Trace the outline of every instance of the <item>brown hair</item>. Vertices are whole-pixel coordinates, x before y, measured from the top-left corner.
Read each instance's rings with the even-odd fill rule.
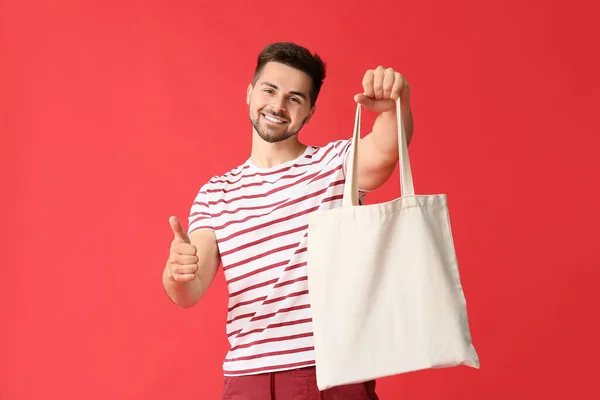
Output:
[[[276,42],[266,46],[259,54],[253,80],[253,85],[257,81],[265,65],[269,62],[276,62],[281,63],[302,71],[311,77],[312,81],[312,86],[310,95],[311,103],[311,108],[315,104],[326,75],[326,65],[317,53],[313,54],[306,48],[290,42]]]

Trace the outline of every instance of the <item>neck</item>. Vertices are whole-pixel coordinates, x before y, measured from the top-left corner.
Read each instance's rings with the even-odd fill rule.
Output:
[[[298,139],[297,135],[280,142],[272,143],[264,141],[253,129],[252,148],[250,159],[254,165],[260,168],[271,168],[283,163],[296,159],[306,150],[307,146],[301,143]]]

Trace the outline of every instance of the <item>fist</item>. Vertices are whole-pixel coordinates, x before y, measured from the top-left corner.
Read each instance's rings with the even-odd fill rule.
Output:
[[[368,110],[381,113],[395,109],[395,102],[399,97],[403,107],[408,106],[410,91],[408,84],[404,77],[398,72],[391,68],[384,69],[381,65],[375,69],[366,71],[362,81],[363,93],[355,95],[355,101],[363,106]]]
[[[170,253],[167,266],[169,276],[176,282],[189,282],[196,278],[196,273],[198,269],[198,260],[196,247],[192,245],[189,238],[183,229],[181,224],[176,217],[171,217],[169,220],[174,236],[170,249]]]

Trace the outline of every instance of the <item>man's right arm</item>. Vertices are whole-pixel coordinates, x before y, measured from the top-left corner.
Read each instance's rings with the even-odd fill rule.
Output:
[[[197,304],[204,295],[213,281],[220,262],[220,257],[214,231],[202,230],[193,232],[188,236],[183,230],[179,221],[175,217],[171,217],[170,221],[174,236],[171,246],[169,258],[163,272],[163,286],[167,294],[173,302],[180,307],[187,308]]]

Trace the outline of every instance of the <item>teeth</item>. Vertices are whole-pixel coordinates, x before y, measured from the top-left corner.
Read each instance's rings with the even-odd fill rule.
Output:
[[[274,123],[282,123],[285,121],[276,118],[269,115],[264,115],[266,119]]]

